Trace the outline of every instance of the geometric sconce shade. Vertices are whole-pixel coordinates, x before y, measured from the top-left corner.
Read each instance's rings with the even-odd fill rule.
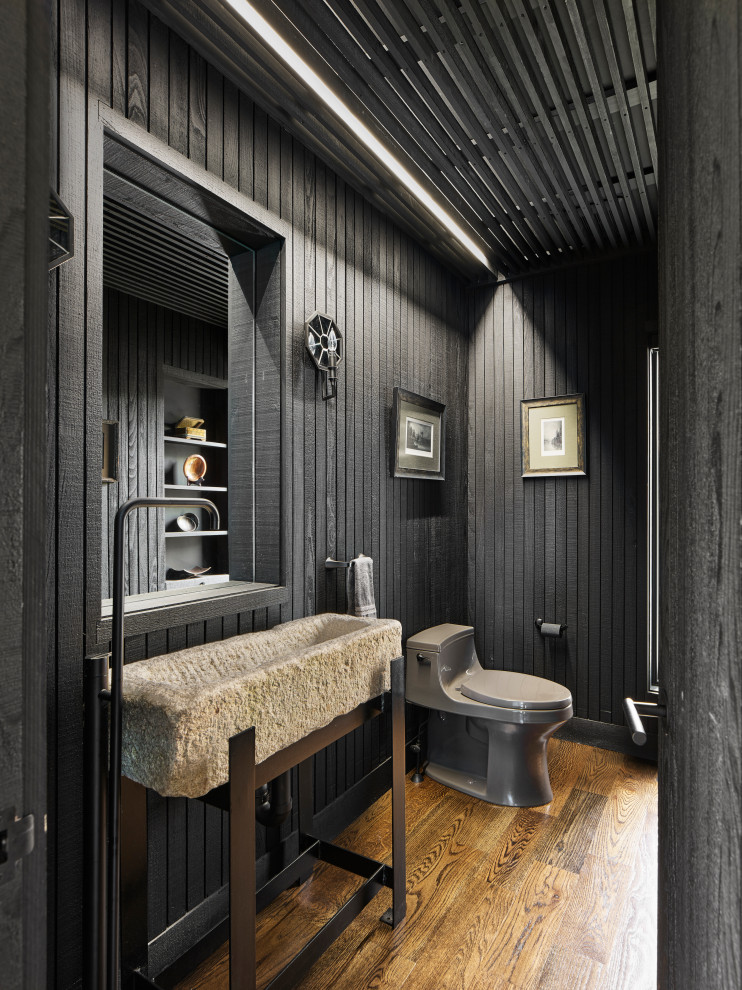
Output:
[[[336,372],[338,364],[342,361],[344,353],[343,335],[334,320],[329,316],[315,311],[305,323],[305,340],[307,348],[314,363],[318,370],[326,376],[322,394],[323,400],[336,396],[337,377]]]

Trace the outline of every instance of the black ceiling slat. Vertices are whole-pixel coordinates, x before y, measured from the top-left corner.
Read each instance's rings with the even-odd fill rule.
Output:
[[[551,143],[549,158],[557,176],[559,169],[564,183],[560,185],[560,194],[566,209],[570,206],[567,186],[571,189],[581,209],[581,215],[575,213],[573,223],[579,229],[590,228],[596,245],[602,248],[605,235],[612,241],[610,229],[604,216],[604,225],[600,225],[583,193],[583,183],[591,192],[589,183],[585,183],[582,151],[571,131],[571,121],[564,131],[577,167],[580,171],[576,173],[551,122],[550,115],[520,55],[514,37],[509,30],[502,11],[496,2],[484,7],[464,0],[464,7],[472,24],[478,26],[490,46],[491,57],[489,64],[505,94],[515,108],[522,123],[535,147],[541,143],[535,131],[533,115],[517,96],[511,79],[520,81],[533,105],[535,112]],[[595,210],[603,214],[603,204],[594,190]],[[557,108],[561,102],[559,94],[549,92]],[[480,42],[470,35],[469,43],[479,46]],[[498,34],[499,46],[495,44],[495,27],[499,28]],[[530,23],[526,20],[522,30],[530,30]],[[497,18],[495,25],[489,22],[490,15]],[[502,58],[498,57],[497,46],[502,53]],[[587,247],[590,241],[582,241]]]
[[[507,222],[503,226],[506,234],[524,257],[538,256],[544,253],[543,237],[534,235],[531,227],[525,223],[522,190],[516,180],[508,173],[504,176],[494,173],[482,148],[482,142],[487,142],[483,148],[488,148],[489,139],[483,131],[482,140],[479,144],[470,140],[465,144],[471,157],[458,169],[473,170],[493,199],[507,217]],[[436,83],[425,70],[412,77],[406,68],[403,73],[411,88],[415,88],[428,99],[442,118],[453,116],[438,90]],[[490,203],[487,208],[490,215],[496,216],[496,210]],[[459,140],[461,140],[462,124],[455,118],[459,131]],[[451,147],[460,148],[454,141]]]
[[[646,68],[640,43],[638,25],[634,11],[633,0],[622,0],[623,9],[634,68],[637,88],[639,92],[644,123],[654,175],[657,176],[658,164],[658,159],[655,126],[651,105]]]
[[[158,272],[160,276],[178,284],[197,285],[215,299],[227,298],[227,267],[215,270],[204,264],[203,267],[194,262],[192,258],[184,258],[175,251],[169,250],[167,243],[161,246],[150,244],[141,228],[125,229],[106,221],[104,216],[104,247],[113,262],[115,254],[126,260],[132,265]],[[132,237],[136,242],[136,248],[132,251]]]
[[[215,301],[210,297],[196,291],[196,287],[191,288],[171,282],[164,278],[157,278],[155,273],[134,265],[120,257],[112,258],[104,252],[104,281],[108,282],[114,278],[127,286],[129,294],[139,297],[149,297],[166,298],[172,302],[171,308],[177,311],[182,311],[182,303],[187,303],[190,308],[199,312],[202,318],[225,325],[227,312],[224,301]],[[210,318],[215,314],[219,314],[218,322]]]
[[[444,0],[447,16],[458,30],[463,52],[470,50],[476,51],[502,93],[506,104],[514,109],[514,120],[526,132],[532,148],[540,150],[559,200],[560,209],[568,215],[579,242],[575,247],[602,246],[603,233],[593,216],[583,194],[581,183],[551,123],[550,116],[534,87],[506,25],[500,33],[500,43],[495,46],[495,32],[488,19],[492,14],[502,21],[502,15],[495,3],[489,9],[464,1],[463,6],[468,18],[460,17],[457,8]],[[536,129],[539,122],[550,140],[549,156],[543,154],[544,146]],[[516,79],[535,108],[535,114],[515,90]],[[582,207],[581,213],[573,209],[568,193],[569,186]],[[488,51],[476,35],[476,27],[483,34],[489,46]],[[513,127],[512,120],[507,126],[510,131]]]
[[[646,223],[651,237],[655,236],[654,220],[649,202],[630,112],[627,103],[625,82],[620,69],[611,27],[603,0],[594,0],[596,17],[611,75],[615,94],[619,102],[619,119],[622,125],[637,183],[639,195]]]
[[[615,167],[618,179],[637,242],[643,241],[643,231],[632,193],[629,188],[626,174],[611,123],[611,118],[602,84],[598,76],[589,39],[576,0],[565,0],[572,26],[598,109],[601,126]]]
[[[556,215],[563,214],[568,220],[577,239],[576,248],[593,246],[588,231],[588,226],[598,247],[602,247],[603,235],[584,198],[581,183],[559,142],[547,113],[530,82],[527,71],[521,63],[521,71],[512,70],[508,60],[518,60],[519,55],[508,33],[504,37],[505,45],[500,45],[501,56],[493,47],[490,58],[486,57],[471,29],[470,24],[460,13],[457,6],[446,0],[439,0],[446,22],[458,46],[462,60],[467,64],[475,79],[488,87],[494,98],[499,97],[503,109],[507,111],[506,126],[511,135],[524,131],[530,141],[521,146],[534,156],[554,190],[557,200],[554,206]],[[544,119],[542,123],[553,143],[548,154],[544,154],[543,143],[535,131],[534,116],[515,91],[511,79],[519,79],[526,87]],[[574,194],[584,208],[579,213],[573,209],[566,187],[571,186]],[[559,171],[564,182],[560,182]]]
[[[521,145],[542,163],[554,192],[553,208],[556,215],[565,215],[569,221],[577,243],[573,246],[578,249],[591,246],[591,241],[587,228],[591,228],[595,243],[601,247],[602,235],[586,207],[585,212],[588,222],[574,211],[558,175],[560,169],[566,184],[572,183],[572,167],[560,150],[556,148],[556,159],[552,154],[550,162],[536,152],[543,146],[536,132],[535,117],[514,90],[511,79],[515,75],[508,70],[504,49],[499,55],[493,49],[487,57],[466,21],[453,6],[442,0],[447,20],[459,41],[462,59],[471,67],[477,62],[480,76],[486,73],[490,80],[490,92],[495,96],[500,91],[502,105],[513,109],[515,114],[506,119],[508,134],[519,134],[522,129],[530,142]],[[559,144],[548,119],[541,123],[554,136],[554,143]],[[574,183],[578,194],[582,195],[579,184]]]
[[[200,258],[190,252],[181,252],[177,247],[141,225],[128,224],[122,218],[113,216],[104,208],[104,227],[107,237],[117,239],[124,251],[131,250],[132,237],[136,235],[136,248],[138,253],[149,256],[158,263],[173,270],[177,269],[192,269],[195,278],[201,275],[224,282],[227,276],[227,264],[217,265],[207,256]]]
[[[136,264],[145,264],[156,267],[160,271],[181,281],[185,280],[200,284],[206,287],[213,284],[221,287],[211,293],[219,299],[224,293],[221,288],[226,282],[226,269],[215,270],[205,266],[201,268],[193,263],[192,259],[182,258],[176,254],[168,256],[168,260],[162,259],[157,248],[146,242],[141,232],[136,233],[138,243]],[[129,255],[130,250],[131,232],[107,224],[105,235],[110,247],[123,256]]]
[[[477,103],[470,89],[462,79],[464,87],[460,108],[462,115],[466,117],[469,130],[476,136],[480,146],[480,152],[492,168],[487,149],[494,146],[498,153],[496,157],[499,165],[507,168],[516,182],[522,198],[522,211],[543,244],[544,234],[548,234],[547,248],[556,253],[569,247],[568,238],[558,229],[549,212],[543,205],[543,198],[550,198],[538,175],[538,164],[534,161],[527,164],[537,172],[537,187],[522,174],[521,163],[511,136],[507,141],[503,137],[502,124],[496,121],[492,122],[492,134],[484,130],[472,109]],[[407,5],[394,6],[393,0],[379,0],[379,4],[393,24],[396,17],[400,18],[402,29],[421,60],[432,54],[445,67],[441,50],[445,48],[433,23],[413,0]],[[438,39],[427,51],[420,26],[424,21],[429,37]],[[452,75],[446,65],[449,76],[458,88],[458,79]],[[500,169],[491,169],[496,177],[501,175]]]
[[[629,232],[615,192],[602,151],[593,128],[593,117],[578,78],[574,70],[574,59],[569,56],[550,5],[539,3],[538,8],[549,36],[572,100],[572,108],[578,119],[587,145],[589,156],[595,170],[607,204],[611,211],[621,245],[629,245]]]
[[[342,21],[330,8],[326,8],[342,33],[340,39],[323,24],[320,29],[339,49],[349,62],[353,45],[372,54],[364,63],[364,77],[385,107],[398,135],[400,121],[404,119],[406,127],[428,156],[432,167],[439,166],[441,175],[452,191],[460,196],[474,216],[499,239],[501,226],[513,227],[513,240],[522,239],[521,251],[526,243],[521,232],[513,222],[514,203],[509,212],[493,194],[491,181],[486,182],[483,175],[455,143],[430,104],[409,81],[388,50],[383,48],[352,4],[342,2]],[[303,3],[292,0],[291,11],[300,10],[302,18],[297,25],[303,30],[307,18],[316,23],[316,11],[307,16]],[[464,177],[470,191],[469,195],[463,192],[452,173]],[[344,83],[355,91],[357,87],[343,74]],[[493,219],[496,230],[483,214],[483,207]],[[508,255],[512,248],[508,242],[503,249]],[[390,122],[382,121],[389,131]],[[469,219],[475,230],[478,226]],[[537,250],[535,243],[529,249]]]
[[[490,169],[494,180],[499,182],[513,199],[525,222],[527,217],[530,230],[536,232],[537,243],[541,245],[541,254],[550,247],[556,252],[558,243],[565,243],[562,234],[552,227],[549,217],[545,215],[541,197],[532,189],[519,171],[515,171],[508,159],[514,159],[513,144],[506,141],[499,126],[491,136],[484,128],[469,103],[464,100],[459,104],[462,145],[476,143],[477,151],[486,167]],[[406,11],[388,6],[381,0],[378,5],[383,8],[394,30],[408,37],[407,44],[421,63],[432,56],[438,65],[439,59],[436,51],[426,51],[419,39],[420,29],[408,20],[399,26],[395,24],[395,15],[402,17]],[[428,80],[440,91],[440,84],[428,71]],[[492,167],[493,156],[500,166],[505,166],[508,171]],[[420,71],[424,71],[425,66],[420,64]]]
[[[217,297],[203,290],[199,283],[189,284],[172,279],[157,269],[148,268],[119,255],[114,255],[108,250],[104,250],[103,256],[104,280],[115,274],[119,279],[128,280],[130,295],[141,296],[145,290],[150,293],[165,294],[177,303],[170,308],[180,311],[178,300],[189,300],[189,305],[203,313],[220,314],[219,323],[226,323],[227,313],[227,296]]]
[[[142,286],[137,297],[145,301],[203,321],[215,326],[226,327],[226,320],[222,311],[213,311],[198,305],[192,305],[190,301],[180,296],[162,291],[157,291],[156,287],[148,286]],[[132,295],[131,282],[129,277],[116,272],[104,272],[104,284],[108,287]]]
[[[156,221],[184,245],[195,244],[199,253],[206,251],[220,257],[245,250],[245,246],[235,241],[234,237],[221,231],[164,198],[162,187],[159,191],[145,189],[131,174],[123,173],[118,169],[131,170],[140,167],[136,154],[119,143],[106,138],[105,143],[104,195],[111,205],[120,204]],[[259,231],[259,226],[244,218],[244,235],[249,238]]]
[[[135,296],[211,323],[226,325],[228,310],[228,264],[226,255],[220,256],[207,246],[178,234],[152,217],[124,204],[104,197],[103,226],[103,276],[105,284]]]
[[[281,15],[289,21],[277,25],[279,32],[287,36],[289,27],[299,31],[317,57],[330,66],[350,92],[357,95],[388,135],[387,143],[392,153],[402,160],[407,156],[426,177],[432,188],[439,188],[444,200],[441,204],[464,229],[468,228],[486,242],[488,232],[497,235],[482,219],[481,210],[477,213],[462,195],[461,190],[451,183],[440,166],[440,148],[408,107],[404,105],[381,73],[365,56],[356,43],[354,52],[347,43],[351,36],[337,30],[331,34],[326,29],[327,25],[318,20],[326,10],[310,10],[298,0],[284,0],[281,5]],[[385,97],[396,99],[398,112],[401,106],[406,124],[404,131],[399,128],[399,112],[395,113],[386,103]],[[511,267],[514,261],[506,244],[500,243],[498,238],[499,249]],[[452,195],[447,195],[441,185],[441,177],[448,183]],[[296,51],[300,49],[295,36],[288,39]],[[363,58],[363,76],[358,70],[358,60]],[[408,134],[412,143],[411,147],[401,141]],[[259,10],[266,5],[259,0],[254,3]],[[498,224],[503,221],[504,217],[496,217]],[[269,19],[275,23],[275,15]]]
[[[360,192],[435,256],[468,279],[483,275],[483,267],[446,227],[424,208],[395,175],[379,163],[343,123],[330,112],[317,94],[282,62],[279,56],[267,47],[222,0],[145,0],[147,7],[181,36],[193,44],[196,50],[239,88],[250,93],[251,98],[312,153],[317,155],[354,189]]]
[[[461,227],[482,243],[505,275],[545,269],[588,252],[634,245],[656,235],[656,85],[655,0],[314,0],[253,0],[258,9],[324,79]],[[147,5],[310,150],[433,254],[470,279],[481,277],[481,269],[462,245],[406,188],[399,176],[375,158],[353,130],[333,114],[309,85],[221,0],[143,0]],[[142,254],[158,250],[155,237]]]
[[[581,141],[582,132],[574,128],[572,118],[566,108],[550,65],[548,54],[542,42],[537,38],[531,21],[521,0],[512,0],[519,15],[521,31],[534,56],[546,86],[546,92],[556,110],[579,173],[579,178],[573,175],[570,168],[567,177],[578,202],[592,228],[599,220],[591,216],[591,208],[582,191],[583,183],[593,199],[593,207],[600,216],[603,237],[597,238],[600,247],[605,236],[613,247],[617,246],[616,238],[601,197],[594,182]],[[523,65],[523,82],[530,85],[538,113],[543,116],[542,125],[549,128],[547,134],[556,150],[559,139],[550,121],[546,120],[548,114],[534,83],[530,82],[527,67]]]
[[[646,6],[649,18],[651,31],[651,36],[654,46],[655,60],[656,58],[656,40],[657,36],[656,13],[656,0],[646,0]]]
[[[355,5],[363,16],[371,23],[376,34],[387,24],[387,46],[400,68],[410,87],[416,90],[421,100],[427,102],[432,116],[439,120],[446,130],[458,130],[461,144],[461,124],[457,122],[456,127],[446,126],[449,119],[449,110],[435,91],[426,81],[426,77],[420,73],[418,64],[409,45],[401,41],[399,34],[393,24],[380,21],[380,6],[375,2],[368,3],[363,0],[356,0]],[[476,161],[478,155],[483,155],[488,142],[487,134],[480,129],[480,151],[473,150],[470,140],[468,146],[469,159],[460,151],[461,157],[457,156],[463,169],[467,165],[476,170],[476,174],[499,203],[497,195],[492,188],[493,178],[501,190],[501,195],[507,198],[502,204],[510,221],[502,225],[507,229],[512,226],[515,230],[514,243],[523,238],[530,246],[529,256],[543,252],[542,238],[535,238],[530,229],[525,230],[522,221],[522,208],[517,204],[522,198],[522,192],[519,186],[513,188],[512,183],[500,176],[487,177]],[[497,209],[490,204],[491,215],[497,216]]]
[[[205,306],[211,309],[222,309],[226,311],[227,299],[226,284],[221,292],[213,290],[214,283],[207,283],[195,278],[179,277],[157,265],[145,257],[134,257],[123,253],[115,242],[111,243],[110,239],[104,238],[109,241],[103,252],[104,266],[108,271],[117,271],[131,275],[136,282],[158,284],[173,290],[176,295],[180,293],[184,295],[203,300]],[[132,295],[136,293],[132,288]]]
[[[113,252],[108,248],[103,249],[104,274],[118,273],[120,278],[129,278],[131,286],[130,295],[140,295],[142,287],[156,287],[158,291],[167,292],[173,299],[184,298],[192,299],[191,305],[196,306],[202,305],[204,310],[222,313],[225,319],[227,311],[227,295],[226,291],[221,295],[216,295],[203,287],[201,283],[175,279],[161,269],[141,263],[117,252]]]
[[[227,262],[225,252],[217,252],[208,246],[183,235],[132,206],[111,198],[104,194],[104,213],[111,218],[118,217],[124,224],[137,222],[136,217],[145,217],[147,222],[142,226],[151,238],[157,238],[175,246],[182,256],[190,256],[200,263],[206,263],[215,268],[226,268]]]
[[[467,64],[448,23],[438,19],[427,0],[407,0],[407,4],[425,27],[437,50],[438,57],[461,94],[466,105],[474,107],[488,125],[490,138],[501,144],[502,130],[507,130],[509,143],[505,143],[503,161],[514,176],[520,175],[521,185],[535,203],[545,200],[551,211],[542,209],[541,222],[551,231],[556,247],[566,251],[573,247],[572,238],[581,239],[579,228],[574,228],[573,217],[559,201],[558,194],[542,156],[538,155],[528,141],[523,141],[519,124],[506,102],[491,86],[478,68]],[[523,169],[530,178],[530,183],[523,173]]]

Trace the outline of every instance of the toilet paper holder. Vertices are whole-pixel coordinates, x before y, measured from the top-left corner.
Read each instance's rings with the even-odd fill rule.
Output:
[[[568,626],[562,623],[549,623],[540,618],[535,619],[535,625],[543,637],[548,638],[561,638],[564,632],[567,630]]]

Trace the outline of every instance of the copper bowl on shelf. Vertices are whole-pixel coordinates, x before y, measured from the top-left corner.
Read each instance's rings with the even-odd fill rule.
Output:
[[[183,472],[189,485],[194,484],[199,484],[205,475],[207,468],[207,464],[205,458],[199,454],[192,454],[185,459],[183,466]]]

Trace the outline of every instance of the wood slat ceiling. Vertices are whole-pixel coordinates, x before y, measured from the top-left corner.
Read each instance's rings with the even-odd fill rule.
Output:
[[[103,282],[108,286],[211,324],[226,327],[228,307],[228,262],[226,254],[217,252],[180,232],[159,223],[151,217],[105,196],[103,218]]]
[[[653,242],[656,231],[657,196],[655,0],[311,0],[251,0],[254,5],[459,222],[488,252],[498,273],[510,275]],[[209,21],[218,22],[222,43],[213,36],[201,50],[241,83],[250,78],[259,102],[356,186],[457,268],[476,280],[487,277],[480,264],[462,254],[463,250],[360,143],[219,0],[183,0],[192,11],[188,21],[193,44],[210,32]],[[172,0],[147,0],[149,6],[178,29],[185,26],[185,14],[175,15]],[[250,57],[249,71],[239,67],[230,46],[242,48]]]
[[[259,5],[274,25],[281,22],[280,11],[314,48],[342,84],[354,94],[407,155],[419,165],[464,224],[483,236],[503,272],[519,272],[569,257],[653,241],[656,227],[656,76],[654,0],[352,0],[326,0],[307,5],[301,0],[279,0]]]

